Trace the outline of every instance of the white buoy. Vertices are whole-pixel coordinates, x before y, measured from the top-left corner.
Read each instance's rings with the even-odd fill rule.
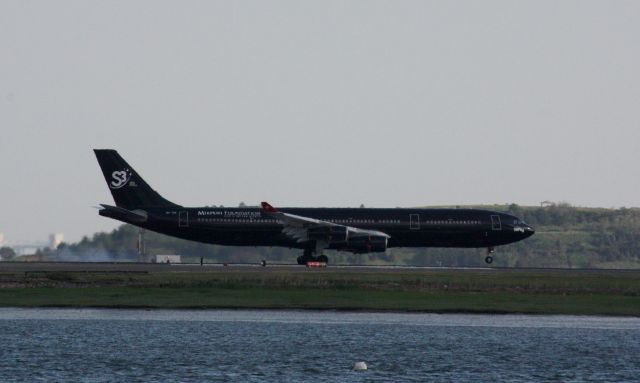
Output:
[[[367,370],[367,364],[363,361],[359,361],[361,362],[356,362],[353,369],[356,371],[363,371]]]

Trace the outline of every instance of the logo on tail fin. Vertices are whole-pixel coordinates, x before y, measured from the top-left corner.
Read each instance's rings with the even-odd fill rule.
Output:
[[[112,174],[112,180],[109,185],[111,189],[118,189],[126,185],[130,179],[131,177],[131,171],[128,169],[124,169],[126,170],[114,171]]]

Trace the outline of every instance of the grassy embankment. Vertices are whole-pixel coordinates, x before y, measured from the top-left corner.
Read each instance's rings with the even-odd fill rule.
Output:
[[[222,269],[215,271],[189,273],[167,272],[143,273],[90,273],[68,272],[0,273],[0,306],[29,307],[228,308],[305,309],[493,313],[571,314],[587,315],[627,315],[640,316],[640,272],[582,271],[448,271],[432,270],[384,272],[378,271],[307,270],[303,269],[262,272],[257,270]]]

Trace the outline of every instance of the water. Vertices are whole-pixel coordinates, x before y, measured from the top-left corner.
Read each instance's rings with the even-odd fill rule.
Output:
[[[42,309],[10,309],[0,309],[0,382],[50,381],[63,382],[183,382],[218,381],[259,382],[268,381],[351,382],[404,381],[427,382],[529,382],[533,381],[618,382],[640,382],[640,318],[580,317],[565,316],[392,314],[280,311],[177,311]],[[356,361],[367,361],[369,371],[357,372],[351,369]]]

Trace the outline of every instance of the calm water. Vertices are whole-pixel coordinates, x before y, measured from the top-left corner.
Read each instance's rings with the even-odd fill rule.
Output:
[[[447,382],[614,381],[640,382],[640,319],[591,317],[341,313],[284,311],[223,311],[68,310],[64,309],[0,309],[0,382],[51,381],[86,382],[147,382],[254,381],[366,382],[385,381]],[[370,370],[362,372],[351,371],[356,361],[366,361]]]

